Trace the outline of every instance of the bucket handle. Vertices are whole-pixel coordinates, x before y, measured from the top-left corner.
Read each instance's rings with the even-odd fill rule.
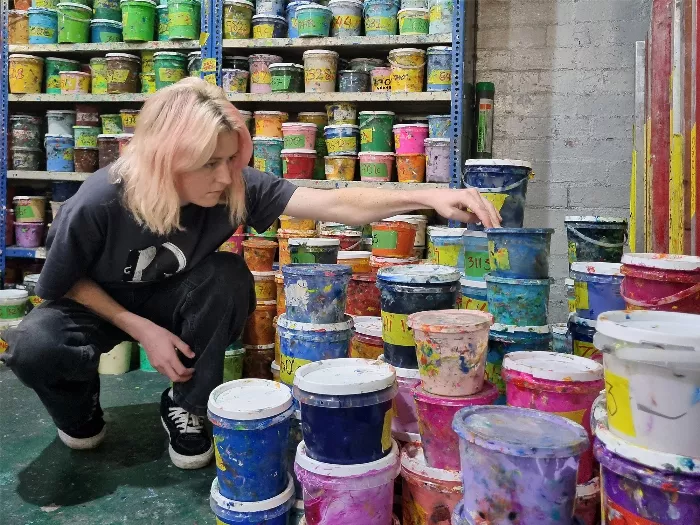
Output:
[[[481,193],[501,193],[509,191],[514,189],[520,186],[525,183],[529,179],[524,178],[516,182],[506,186],[495,188],[482,188],[466,184],[466,188],[473,188],[477,189]]]
[[[421,69],[425,66],[426,62],[424,61],[419,65],[414,66],[406,65],[402,65],[395,62],[390,59],[388,59],[389,64],[398,68],[407,69]]]
[[[627,303],[634,306],[644,308],[651,308],[670,305],[672,304],[688,298],[695,294],[700,293],[700,282],[699,282],[692,286],[675,294],[648,302],[639,301],[629,298],[625,292],[625,283],[626,279],[623,279],[620,289],[621,296],[625,301]]]
[[[570,231],[579,238],[597,246],[608,248],[619,248],[624,246],[627,239],[627,233],[625,230],[625,242],[621,243],[608,243],[601,241],[596,240],[589,237],[583,234],[575,228],[567,225],[567,230]]]

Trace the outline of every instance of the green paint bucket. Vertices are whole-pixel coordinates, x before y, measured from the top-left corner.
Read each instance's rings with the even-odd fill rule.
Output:
[[[200,19],[201,5],[199,0],[169,0],[167,8],[168,12],[168,34],[169,40],[191,40],[199,38],[200,30]]]
[[[102,114],[100,116],[102,124],[102,134],[119,134],[123,133],[122,123],[120,114]]]
[[[90,58],[90,66],[92,78],[91,91],[92,94],[107,94],[107,66],[106,59],[101,57]]]
[[[143,346],[139,343],[140,365],[140,370],[147,372],[158,372],[151,364],[149,360],[146,352]]]
[[[168,10],[168,5],[164,6],[157,6],[158,22],[158,41],[169,41],[168,21],[169,23]]]
[[[187,68],[187,56],[181,53],[173,52],[156,52],[154,56],[155,82],[157,90],[164,88],[177,82],[188,75]]]
[[[223,381],[225,382],[242,379],[243,361],[245,354],[245,350],[242,346],[241,342],[237,341],[228,347],[225,352],[224,363]]]
[[[122,0],[121,3],[123,31],[123,38],[124,42],[137,42],[150,41],[154,40],[156,9],[156,2],[153,0]]]
[[[58,43],[89,43],[90,25],[92,10],[90,7],[77,3],[72,2],[58,3],[58,26],[59,30]]]
[[[80,63],[78,61],[55,57],[46,57],[44,67],[46,83],[46,93],[51,94],[61,94],[60,81],[60,71],[80,71],[81,67]],[[89,28],[89,21],[88,19],[87,27]]]
[[[101,128],[96,126],[73,126],[74,147],[89,148],[97,148],[97,137],[101,132]]]
[[[395,113],[388,111],[364,111],[359,113],[360,139],[360,152],[393,152],[393,128]]]
[[[122,20],[122,15],[119,0],[94,0],[93,7],[94,14],[93,19],[100,19],[111,20],[121,22]]]
[[[93,1],[91,0],[72,0],[73,2],[74,3],[86,6],[92,8],[93,6]]]

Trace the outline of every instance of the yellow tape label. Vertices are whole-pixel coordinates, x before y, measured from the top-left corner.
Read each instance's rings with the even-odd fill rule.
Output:
[[[393,31],[397,22],[397,19],[392,17],[383,17],[373,16],[365,19],[365,31]]]
[[[383,341],[386,343],[399,346],[415,346],[415,342],[413,332],[408,326],[407,320],[408,314],[398,314],[382,311],[381,314],[383,326]]]
[[[336,30],[343,29],[348,30],[357,29],[360,25],[361,21],[361,17],[356,15],[335,15],[332,19],[332,28]]]
[[[574,285],[575,295],[575,309],[585,310],[589,310],[589,304],[588,283],[580,281],[575,281]]]
[[[158,74],[160,81],[167,82],[176,82],[182,79],[185,75],[184,70],[177,68],[158,68]]]
[[[428,84],[433,85],[451,85],[451,70],[432,70],[428,76]]]
[[[373,129],[371,128],[360,129],[361,144],[368,144],[372,142],[373,140]]]
[[[461,309],[470,310],[477,310],[483,312],[487,312],[488,305],[487,301],[484,301],[466,296],[463,295],[461,299]]]
[[[175,13],[169,13],[168,20],[169,26],[175,27],[188,26],[192,25],[192,18],[190,13],[184,12],[179,12]]]
[[[280,378],[282,382],[289,385],[293,384],[295,373],[302,366],[312,362],[312,361],[304,359],[286,356],[285,354],[280,354]]]
[[[599,352],[592,343],[582,341],[574,340],[573,343],[573,348],[574,354],[581,357],[585,357],[591,359]]]
[[[335,138],[327,139],[326,142],[329,153],[332,153],[344,151],[356,150],[356,137],[339,137]]]
[[[464,247],[460,245],[455,245],[437,246],[431,243],[429,251],[429,259],[435,264],[457,267],[460,253]]]
[[[253,38],[273,38],[274,26],[271,24],[262,24],[264,25],[259,25],[253,28]]]
[[[490,266],[496,268],[506,270],[510,269],[509,257],[509,253],[507,248],[501,248],[496,250],[494,241],[488,241],[488,245],[490,262]]]
[[[579,424],[583,424],[584,417],[587,411],[585,408],[580,410],[567,412],[554,412],[554,414],[564,417]]]
[[[215,73],[217,68],[217,63],[215,58],[205,58],[202,60],[201,71],[205,73]]]
[[[254,72],[251,76],[251,82],[255,84],[271,84],[271,75],[269,70],[260,70]]]
[[[608,418],[609,423],[614,429],[631,437],[635,437],[636,433],[633,420],[628,379],[617,375],[606,369],[605,372],[606,394]]]
[[[107,70],[108,81],[111,82],[122,83],[126,82],[129,74],[129,70],[125,69],[119,69],[115,70]]]
[[[502,207],[503,207],[504,203],[508,196],[508,194],[502,193],[481,193],[481,196],[490,202],[497,209],[495,210],[501,211]]]
[[[266,159],[264,158],[255,157],[253,163],[254,169],[256,169],[260,171],[265,171],[266,169]]]
[[[390,450],[392,446],[392,431],[393,407],[387,411],[384,418],[383,428],[382,435],[382,450],[385,451]]]

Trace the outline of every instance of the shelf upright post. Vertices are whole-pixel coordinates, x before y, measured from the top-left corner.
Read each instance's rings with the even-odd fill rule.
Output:
[[[1,91],[0,95],[1,99],[0,110],[0,197],[2,200],[0,211],[0,284],[4,284],[5,268],[5,234],[6,208],[7,184],[8,135],[9,131],[8,122],[9,106],[8,108],[9,78],[8,18],[9,0],[0,0],[2,9],[0,9],[2,26],[1,43]]]
[[[204,0],[202,4],[201,31],[200,43],[201,45],[202,67],[202,78],[213,84],[221,85],[222,39],[223,0]]]

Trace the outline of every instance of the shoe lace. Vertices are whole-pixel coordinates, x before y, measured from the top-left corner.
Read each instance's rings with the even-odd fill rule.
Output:
[[[181,433],[201,433],[203,429],[203,418],[190,413],[179,407],[169,407],[169,416]]]

